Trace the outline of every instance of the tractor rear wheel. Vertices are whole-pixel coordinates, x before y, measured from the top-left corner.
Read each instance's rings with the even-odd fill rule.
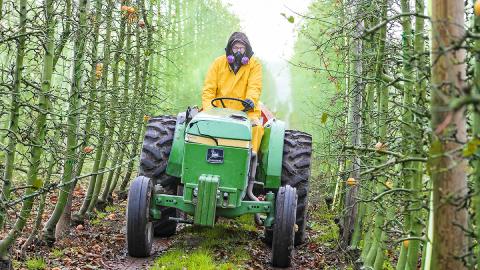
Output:
[[[150,208],[150,203],[152,192],[152,183],[148,177],[140,176],[135,178],[130,187],[128,196],[127,213],[127,247],[129,255],[133,257],[148,257],[151,251],[153,234],[153,225],[149,218]]]
[[[149,120],[146,128],[140,160],[139,174],[150,178],[155,186],[160,185],[160,189],[154,188],[156,193],[175,195],[177,194],[177,187],[180,182],[179,178],[167,175],[166,170],[174,137],[176,122],[175,116],[159,116],[153,117]],[[176,217],[176,209],[169,207],[160,207],[161,215],[161,219],[153,222],[154,236],[170,236],[176,233],[176,222],[168,219],[171,217]]]
[[[272,265],[275,267],[286,267],[290,266],[293,255],[295,234],[295,227],[297,207],[297,190],[288,185],[280,188],[277,194],[275,209],[275,221],[273,227],[272,256]]]
[[[290,185],[292,187],[296,188],[298,197],[296,217],[296,223],[298,228],[295,234],[295,246],[304,243],[306,235],[305,231],[306,227],[307,213],[307,198],[309,187],[310,168],[312,147],[312,139],[311,135],[300,131],[290,130],[286,130],[284,140],[281,183],[282,186]],[[272,228],[265,228],[265,243],[272,244]]]

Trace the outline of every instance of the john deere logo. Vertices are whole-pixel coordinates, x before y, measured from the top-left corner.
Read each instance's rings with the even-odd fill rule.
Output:
[[[208,163],[216,164],[223,163],[224,157],[224,153],[223,149],[215,149],[211,148],[207,150],[207,155],[206,159]]]

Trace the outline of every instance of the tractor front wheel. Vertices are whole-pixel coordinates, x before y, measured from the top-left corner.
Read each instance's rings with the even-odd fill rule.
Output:
[[[144,176],[140,176],[135,178],[130,187],[128,196],[127,213],[127,247],[129,255],[133,257],[146,257],[150,256],[153,236],[153,227],[149,217],[150,207],[150,203],[152,192],[152,184],[150,179]]]
[[[293,256],[295,232],[297,205],[297,190],[288,185],[285,186],[280,188],[277,194],[275,209],[275,221],[273,226],[272,257],[272,265],[275,267],[289,267]]]
[[[175,116],[158,116],[150,119],[147,125],[140,160],[139,174],[149,177],[152,181],[154,185],[160,185],[161,189],[155,191],[156,193],[173,195],[177,195],[177,190],[180,180],[179,178],[168,175],[166,171],[174,137],[176,122]],[[171,207],[159,207],[161,214],[161,219],[153,221],[154,236],[165,237],[175,235],[177,222],[168,219],[171,217],[176,217],[176,209]]]

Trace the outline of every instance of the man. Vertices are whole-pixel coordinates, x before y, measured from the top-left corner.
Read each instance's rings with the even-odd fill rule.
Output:
[[[261,139],[263,135],[263,127],[260,120],[261,114],[259,103],[262,87],[262,68],[260,63],[256,58],[252,58],[253,54],[252,48],[246,34],[239,32],[234,32],[230,37],[225,50],[226,54],[215,59],[213,63],[210,67],[206,77],[202,93],[202,105],[204,110],[208,110],[212,107],[211,100],[218,97],[228,97],[241,99],[246,101],[243,106],[240,102],[229,100],[224,101],[225,107],[237,110],[247,110],[247,114],[252,123],[252,149],[256,154],[260,146]],[[217,101],[218,108],[223,106]]]

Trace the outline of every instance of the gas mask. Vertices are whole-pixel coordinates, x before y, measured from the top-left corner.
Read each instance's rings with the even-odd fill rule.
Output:
[[[238,64],[236,65],[244,65],[248,64],[249,60],[249,58],[243,52],[243,54],[238,51],[237,52],[232,55],[233,54],[228,55],[227,58],[228,63],[231,64],[235,62]]]

